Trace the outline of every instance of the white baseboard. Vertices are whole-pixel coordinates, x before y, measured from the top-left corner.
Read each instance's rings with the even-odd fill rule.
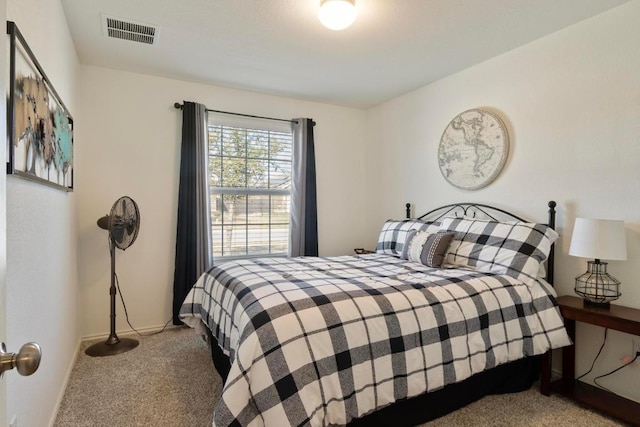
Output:
[[[138,328],[137,331],[143,334],[147,333],[151,333],[160,331],[166,325],[162,324],[164,325],[153,326],[142,328]],[[111,333],[102,333],[100,334],[91,335],[80,338],[82,342],[101,339],[106,339]],[[136,335],[136,332],[130,329],[116,331],[117,336],[121,336]],[[167,330],[182,327],[181,325],[176,325],[170,324],[166,326],[165,330]]]
[[[57,399],[52,416],[49,423],[49,427],[53,427],[54,424],[68,384],[79,353],[82,340],[78,339],[74,353],[73,359],[71,357],[71,362],[68,367],[65,376],[65,378]]]

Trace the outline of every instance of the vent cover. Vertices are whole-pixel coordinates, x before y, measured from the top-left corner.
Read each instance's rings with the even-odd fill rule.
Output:
[[[138,22],[129,21],[109,16],[103,16],[103,32],[106,36],[150,45],[154,44],[157,40],[159,32],[159,28],[151,25]]]

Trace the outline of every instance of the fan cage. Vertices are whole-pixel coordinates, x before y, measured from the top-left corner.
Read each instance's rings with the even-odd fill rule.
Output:
[[[115,246],[122,250],[126,249],[133,244],[137,237],[139,229],[140,219],[140,214],[138,206],[134,200],[127,196],[123,196],[113,204],[109,217],[109,230],[110,236]]]

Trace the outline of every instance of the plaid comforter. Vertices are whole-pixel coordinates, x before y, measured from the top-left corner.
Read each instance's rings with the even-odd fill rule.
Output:
[[[181,319],[192,326],[205,322],[232,363],[230,372],[214,414],[214,426],[341,425],[400,399],[416,396],[465,379],[474,374],[504,363],[570,344],[554,299],[542,284],[526,285],[511,277],[457,269],[433,269],[386,255],[367,255],[324,258],[266,258],[225,263],[201,277],[185,300],[181,310]]]

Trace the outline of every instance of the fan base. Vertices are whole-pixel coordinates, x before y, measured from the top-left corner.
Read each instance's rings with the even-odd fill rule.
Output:
[[[139,342],[135,339],[123,338],[119,338],[117,343],[109,344],[108,341],[94,344],[89,347],[85,350],[85,354],[94,357],[98,357],[115,355],[123,353],[131,350],[138,346]]]

